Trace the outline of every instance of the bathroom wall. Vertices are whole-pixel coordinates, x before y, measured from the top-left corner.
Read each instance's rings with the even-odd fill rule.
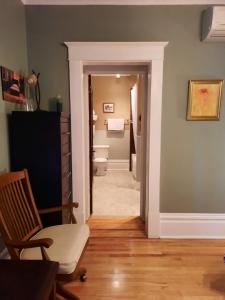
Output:
[[[130,134],[129,125],[125,125],[125,129],[124,132],[107,132],[107,126],[103,123],[109,118],[123,118],[126,120],[130,120],[130,90],[133,86],[137,80],[136,76],[121,76],[120,78],[116,78],[116,76],[92,76],[93,100],[93,107],[98,117],[98,119],[95,124],[94,144],[105,144],[110,145],[109,155],[109,159],[119,159],[128,160],[129,156]],[[114,113],[103,113],[103,103],[114,103]]]

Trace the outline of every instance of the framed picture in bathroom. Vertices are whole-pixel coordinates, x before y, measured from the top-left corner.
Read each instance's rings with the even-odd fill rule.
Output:
[[[114,103],[103,103],[103,112],[106,113],[114,113]]]

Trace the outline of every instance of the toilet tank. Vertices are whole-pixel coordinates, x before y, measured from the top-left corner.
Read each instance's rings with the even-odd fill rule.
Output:
[[[95,158],[104,158],[108,159],[109,157],[109,145],[93,145],[94,155]]]

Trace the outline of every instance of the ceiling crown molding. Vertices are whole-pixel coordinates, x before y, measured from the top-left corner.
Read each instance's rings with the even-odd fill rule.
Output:
[[[26,5],[225,5],[225,0],[20,0]]]

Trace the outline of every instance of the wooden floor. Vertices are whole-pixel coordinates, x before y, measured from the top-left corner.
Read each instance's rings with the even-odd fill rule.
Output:
[[[67,288],[81,298],[81,300],[85,300],[144,299],[200,299],[225,299],[225,265],[223,262],[223,255],[225,252],[225,241],[219,240],[160,240],[156,239],[152,240],[146,239],[143,233],[144,226],[140,220],[136,218],[122,217],[99,218],[95,217],[90,220],[91,237],[86,251],[80,265],[88,268],[88,281],[84,283],[76,282],[67,284]]]

